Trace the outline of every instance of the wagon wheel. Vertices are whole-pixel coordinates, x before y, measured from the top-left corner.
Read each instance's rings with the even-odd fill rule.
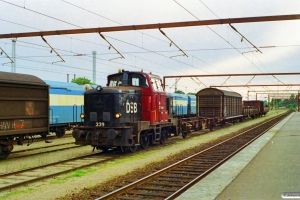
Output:
[[[129,152],[133,153],[134,152],[137,150],[137,146],[135,145],[135,141],[133,140],[132,139],[133,143],[132,141],[132,146],[129,146],[128,148]]]
[[[141,148],[145,149],[148,148],[149,144],[149,139],[150,139],[147,133],[148,132],[143,132],[145,133],[141,133],[140,138],[140,144]]]
[[[61,128],[59,129],[57,129],[56,132],[55,132],[57,137],[60,138],[64,136],[65,134],[65,130]]]
[[[0,160],[4,160],[5,159],[9,156],[10,152],[4,152],[6,153],[1,153],[0,156]]]
[[[214,130],[213,129],[213,124],[210,124],[209,127],[210,131]],[[222,121],[222,123],[223,123],[223,122]],[[223,125],[224,127],[224,124]]]
[[[5,151],[5,146],[7,145],[0,145],[0,160],[5,159],[8,157],[11,151]]]
[[[167,138],[167,133],[165,129],[164,128],[161,132],[160,144],[164,144]]]
[[[187,137],[187,132],[186,131],[182,131],[182,137],[185,138]]]
[[[224,120],[222,120],[221,123],[221,128],[225,126],[225,124],[226,124]]]

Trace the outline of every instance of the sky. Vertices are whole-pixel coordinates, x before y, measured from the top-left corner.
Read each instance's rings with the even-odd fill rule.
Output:
[[[105,41],[98,33],[52,36],[45,36],[46,40],[58,53],[64,59],[64,63],[54,52],[50,53],[51,48],[43,41],[41,37],[17,38],[16,45],[16,73],[31,74],[45,80],[50,80],[67,82],[68,73],[70,82],[73,77],[85,77],[93,81],[93,60],[92,51],[97,51],[96,64],[96,84],[105,85],[107,75],[115,73],[120,69],[131,71],[138,71],[151,72],[160,76],[191,75],[202,75],[252,73],[262,73],[299,72],[300,46],[300,19],[289,21],[263,22],[232,24],[238,31],[263,53],[256,52],[252,45],[244,39],[227,24],[218,25],[161,29],[187,56],[182,53],[174,44],[170,46],[170,41],[157,29],[147,30],[110,32],[102,33],[108,41]],[[264,16],[300,14],[300,0],[242,0],[213,1],[205,0],[121,0],[92,0],[86,1],[72,0],[0,0],[0,34],[61,30],[85,28],[108,27],[128,25],[153,24],[175,22]],[[174,92],[175,88],[187,92],[196,92],[204,88],[214,85],[279,84],[299,84],[299,76],[256,76],[235,77],[183,78],[175,84],[176,79],[166,79],[166,91]],[[272,90],[280,94],[280,90],[299,90],[299,86],[271,86],[267,87],[223,87],[219,89],[238,92],[246,99],[249,91],[261,91]],[[12,58],[12,39],[0,39],[0,47]],[[0,57],[0,71],[11,72],[12,68],[8,58],[3,53]],[[250,92],[250,99],[255,99],[255,92]],[[264,100],[267,95],[259,94],[258,98]],[[111,47],[109,43],[122,54],[123,58]]]

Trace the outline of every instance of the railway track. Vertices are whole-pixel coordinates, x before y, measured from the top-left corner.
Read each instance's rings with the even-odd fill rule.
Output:
[[[105,154],[105,155],[101,152],[100,152],[74,158],[66,160],[56,162],[40,166],[30,168],[18,171],[0,174],[0,180],[1,178],[0,187],[0,191],[6,190],[25,185],[31,183],[39,181],[47,178],[52,177],[73,171],[78,169],[82,169],[90,166],[110,161],[119,157],[120,156]]]
[[[16,151],[12,152],[8,158],[5,160],[9,160],[18,158],[22,158],[32,156],[34,156],[47,153],[61,151],[75,148],[79,148],[83,146],[81,146],[75,145],[74,142],[70,142],[68,143],[58,144],[56,145],[46,146],[35,148],[23,150]]]
[[[255,140],[291,113],[289,112],[268,120],[263,123],[256,126],[235,136],[209,148],[186,158],[171,165],[154,173],[136,181],[134,181],[126,185],[118,186],[118,189],[96,198],[97,200],[104,199],[173,199],[177,197],[189,188],[214,170],[248,145]]]
[[[92,166],[97,164],[102,163],[116,159],[120,157],[125,154],[119,154],[115,151],[108,151],[111,152],[107,154],[99,153],[95,153],[70,159],[53,163],[51,163],[41,166],[34,167],[18,171],[4,173],[0,175],[0,179],[3,180],[0,184],[0,191],[18,187],[31,183],[35,182],[55,176],[70,172],[74,170]],[[165,144],[161,145],[157,145],[151,146],[147,149],[142,149],[139,151],[149,151],[166,146],[170,145],[182,140],[181,136],[177,137],[173,137],[169,138]],[[45,152],[31,153],[25,156],[31,156],[41,154],[48,152],[61,151],[59,150],[67,149],[70,147],[57,148],[59,149],[46,150]],[[207,130],[203,130],[192,133],[187,139],[200,136],[199,135],[211,132]],[[13,152],[11,159],[12,158],[22,157],[19,153],[25,153],[30,150],[28,150]],[[39,148],[35,148],[34,151],[38,151],[48,148],[44,147]],[[61,145],[53,145],[52,148],[58,147]],[[64,145],[73,145],[69,143],[67,144],[61,144]],[[83,146],[72,146],[78,148]],[[98,157],[104,155],[103,159]]]

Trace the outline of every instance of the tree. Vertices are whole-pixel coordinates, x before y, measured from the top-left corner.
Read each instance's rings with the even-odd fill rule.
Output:
[[[70,82],[75,83],[79,85],[90,84],[94,84],[96,83],[92,83],[91,80],[84,77],[79,77],[75,79],[71,79],[73,80]]]
[[[179,90],[178,90],[173,93],[184,94],[185,94],[183,91]]]
[[[194,92],[189,92],[186,94],[191,95],[196,95],[196,93]]]

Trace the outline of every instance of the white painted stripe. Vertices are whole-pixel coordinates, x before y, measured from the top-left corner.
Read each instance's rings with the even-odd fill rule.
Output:
[[[83,95],[66,95],[50,94],[50,106],[71,106],[75,105],[80,106],[84,104],[84,99]]]
[[[173,106],[180,105],[187,106],[187,100],[173,100]]]

